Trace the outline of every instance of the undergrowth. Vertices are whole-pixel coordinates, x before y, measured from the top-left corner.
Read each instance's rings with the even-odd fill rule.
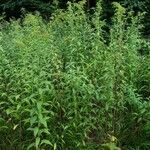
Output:
[[[143,40],[146,48],[149,50],[149,41],[145,41],[140,35],[141,24],[139,25],[141,15],[133,17],[132,12],[128,12],[117,3],[113,4],[116,10],[113,20],[113,24],[110,28],[110,33],[109,40],[104,38],[106,34],[104,30],[105,25],[105,21],[101,19],[102,11],[101,5],[98,1],[94,15],[90,17],[84,12],[84,2],[78,3],[68,3],[68,7],[67,11],[59,10],[55,12],[48,23],[42,20],[39,14],[27,14],[23,20],[13,20],[10,22],[1,21],[0,38],[0,138],[0,150],[22,150],[26,149],[47,150],[101,150],[105,149],[116,150],[150,150],[150,104],[149,100],[150,92],[150,75],[149,52],[143,55],[140,54],[139,49],[142,49]]]

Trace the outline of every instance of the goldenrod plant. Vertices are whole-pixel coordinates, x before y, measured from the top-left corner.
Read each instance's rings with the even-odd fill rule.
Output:
[[[39,13],[35,14],[26,14],[24,20],[12,20],[11,22],[1,21],[0,28],[0,149],[3,150],[33,150],[97,150],[150,150],[150,114],[149,89],[150,85],[149,76],[149,54],[141,55],[139,51],[141,49],[143,41],[148,49],[149,47],[149,41],[145,41],[140,34],[141,25],[139,24],[141,15],[133,16],[132,12],[128,12],[118,3],[113,3],[115,10],[115,14],[112,20],[113,24],[110,27],[110,35],[106,37],[104,29],[106,24],[101,16],[103,12],[102,8],[101,1],[97,2],[97,6],[93,15],[89,17],[85,10],[85,0],[78,3],[68,3],[68,7],[66,11],[62,10],[57,10],[51,17],[49,22],[44,21]]]

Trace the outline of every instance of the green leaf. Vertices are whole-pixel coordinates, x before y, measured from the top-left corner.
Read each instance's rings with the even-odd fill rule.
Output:
[[[41,141],[41,144],[44,144],[53,146],[53,144],[48,140],[45,139]]]
[[[39,134],[46,133],[46,134],[50,135],[50,133],[48,129],[41,129],[39,132]]]
[[[43,119],[42,121],[42,125],[43,124],[46,129],[47,127],[47,123],[45,119]]]
[[[57,144],[55,142],[54,146],[54,150],[58,149],[57,148]]]
[[[34,148],[34,143],[30,144],[27,148],[27,150],[30,150],[33,146]]]
[[[40,141],[40,137],[37,137],[35,143],[36,149],[40,148],[39,147]]]
[[[21,104],[18,104],[17,107],[17,111],[21,108]]]
[[[38,101],[40,102],[37,102],[37,107],[38,111],[40,111],[41,113],[42,107],[42,102]]]
[[[36,127],[33,129],[34,133],[34,137],[36,137],[39,131],[39,129],[40,128]]]
[[[35,117],[31,117],[30,122],[31,126],[37,122],[37,116],[33,116]]]
[[[5,121],[4,119],[0,117],[0,123],[2,122],[6,122]]]
[[[44,125],[45,128],[47,128],[46,116],[44,119],[42,114],[38,114],[39,118],[39,122]]]

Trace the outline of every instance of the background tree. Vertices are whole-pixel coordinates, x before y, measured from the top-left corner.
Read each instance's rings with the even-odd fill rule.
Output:
[[[69,1],[67,0],[25,0],[1,0],[0,3],[0,12],[1,14],[5,12],[6,16],[6,19],[8,19],[11,17],[19,18],[22,13],[21,10],[23,8],[30,12],[38,11],[46,18],[48,18],[57,8],[61,8],[65,9],[66,7],[66,3]],[[144,1],[138,0],[115,0],[116,1],[120,3],[129,10],[133,10],[135,13],[136,14],[139,12],[146,12],[145,18],[143,22],[143,23],[145,27],[144,34],[147,36],[149,36],[150,32],[150,1],[148,0],[142,0]],[[108,22],[110,24],[111,17],[113,16],[114,12],[113,8],[112,7],[112,3],[114,0],[107,0],[103,1],[103,8],[104,12],[103,16]],[[87,9],[89,9],[96,6],[95,5],[97,0],[87,0]],[[81,0],[69,0],[72,2],[76,2]]]

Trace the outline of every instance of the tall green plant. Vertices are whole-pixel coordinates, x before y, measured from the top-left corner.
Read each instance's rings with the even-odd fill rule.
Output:
[[[95,11],[93,15],[89,17],[84,11],[85,1],[77,3],[68,3],[68,7],[67,11],[61,10],[56,11],[52,16],[50,22],[46,23],[39,14],[27,14],[24,20],[12,20],[10,23],[2,22],[0,45],[0,61],[2,65],[0,67],[0,105],[2,106],[0,119],[0,134],[3,135],[0,141],[1,149],[35,149],[52,149],[56,150],[62,149],[66,150],[73,149],[129,149],[136,149],[140,148],[145,149],[149,148],[149,101],[142,101],[141,94],[143,83],[138,82],[146,79],[146,85],[143,90],[148,90],[148,60],[144,63],[139,63],[143,60],[139,52],[143,40],[140,36],[139,16],[133,17],[132,13],[127,13],[125,9],[118,3],[114,3],[116,11],[113,19],[113,24],[110,29],[109,43],[106,43],[104,28],[105,28],[105,22],[100,16],[102,16],[102,8],[101,1],[98,2]],[[7,127],[7,133],[1,130]],[[143,69],[138,66],[143,66]]]

